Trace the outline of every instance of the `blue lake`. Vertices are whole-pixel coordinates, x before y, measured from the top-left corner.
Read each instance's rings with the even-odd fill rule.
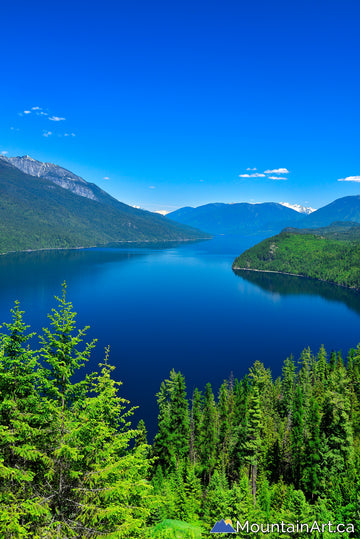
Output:
[[[143,417],[152,436],[155,428],[157,413],[156,394],[163,379],[167,378],[171,369],[180,370],[185,375],[189,394],[197,387],[202,388],[210,381],[216,393],[223,380],[231,375],[243,377],[255,360],[260,360],[278,377],[284,359],[292,353],[296,359],[303,348],[309,346],[316,352],[323,342],[329,353],[333,349],[346,353],[360,341],[360,294],[327,284],[294,277],[248,272],[237,275],[230,269],[235,256],[257,242],[259,238],[219,238],[210,241],[160,249],[151,248],[139,249],[117,248],[37,252],[0,256],[0,321],[9,321],[9,311],[15,299],[20,300],[22,309],[26,311],[25,320],[37,331],[49,324],[46,315],[56,303],[53,297],[61,293],[61,282],[67,280],[68,296],[78,314],[78,326],[90,325],[89,338],[98,338],[97,347],[86,369],[94,370],[103,357],[105,347],[110,344],[110,362],[116,366],[114,377],[123,382],[122,395],[140,407],[135,420]]]

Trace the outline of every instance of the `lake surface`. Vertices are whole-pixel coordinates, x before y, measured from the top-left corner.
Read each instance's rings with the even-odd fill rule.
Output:
[[[67,280],[68,296],[78,314],[78,326],[90,325],[89,338],[99,338],[96,349],[86,368],[93,371],[102,359],[105,346],[110,345],[110,362],[116,366],[114,377],[123,382],[122,395],[140,407],[135,420],[143,417],[152,436],[156,427],[157,408],[155,395],[163,379],[167,378],[171,369],[180,370],[185,375],[189,394],[197,387],[202,388],[210,381],[216,393],[224,378],[244,376],[254,361],[259,360],[272,370],[275,377],[280,374],[283,361],[292,353],[297,360],[303,347],[310,346],[315,353],[323,342],[328,351],[341,349],[345,356],[350,347],[356,347],[360,339],[360,294],[323,283],[295,277],[247,272],[237,275],[230,269],[235,256],[257,242],[259,238],[219,238],[214,240],[159,249],[111,248],[82,250],[52,251],[13,254],[0,257],[0,321],[9,321],[9,311],[15,299],[20,300],[25,319],[37,331],[49,324],[46,315],[56,303],[52,296],[61,294],[61,282]]]

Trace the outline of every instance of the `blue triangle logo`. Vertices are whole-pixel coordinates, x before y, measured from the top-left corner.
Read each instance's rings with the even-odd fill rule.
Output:
[[[231,520],[227,520],[227,523],[223,518],[221,521],[217,521],[210,533],[236,533],[235,529],[232,527]]]

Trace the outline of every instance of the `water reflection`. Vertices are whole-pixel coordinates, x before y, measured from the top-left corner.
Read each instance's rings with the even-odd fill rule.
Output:
[[[268,292],[283,295],[302,295],[319,296],[329,301],[342,302],[349,308],[360,315],[360,293],[356,291],[339,286],[312,279],[300,277],[270,273],[266,273],[241,270],[234,270],[234,273],[239,277],[255,285]]]

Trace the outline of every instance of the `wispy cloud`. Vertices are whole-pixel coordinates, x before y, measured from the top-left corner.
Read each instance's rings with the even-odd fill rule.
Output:
[[[41,109],[41,107],[35,106],[36,107],[32,107],[31,110],[34,111],[40,111]]]
[[[341,178],[336,181],[349,182],[360,182],[360,176],[348,176],[350,177],[342,178]]]
[[[1,151],[1,153],[0,151],[1,155],[4,155],[8,154],[8,151]]]
[[[106,176],[107,177],[103,177],[103,180],[110,180],[110,178]]]
[[[48,118],[50,119],[49,120],[57,122],[67,120],[64,117],[52,116]]]
[[[265,174],[288,174],[289,172],[289,170],[285,168],[281,168],[277,169],[273,169],[271,170],[269,169],[264,171]]]
[[[256,171],[257,170],[256,166],[255,168],[248,168],[245,170],[250,171]]]
[[[24,109],[23,114],[27,114],[25,115],[30,114],[31,114],[31,111],[29,110],[25,110]]]
[[[255,173],[251,174],[240,174],[239,177],[242,178],[256,178],[265,177],[265,174],[259,173]]]
[[[155,189],[156,187],[152,185],[148,187],[150,188],[148,189]]]
[[[274,180],[287,180],[289,179],[285,177],[269,176],[268,177],[269,179]]]
[[[77,135],[74,133],[66,133],[65,132],[64,137],[74,137]]]
[[[44,131],[43,134],[44,137],[48,137],[52,135],[52,132],[50,131]]]

